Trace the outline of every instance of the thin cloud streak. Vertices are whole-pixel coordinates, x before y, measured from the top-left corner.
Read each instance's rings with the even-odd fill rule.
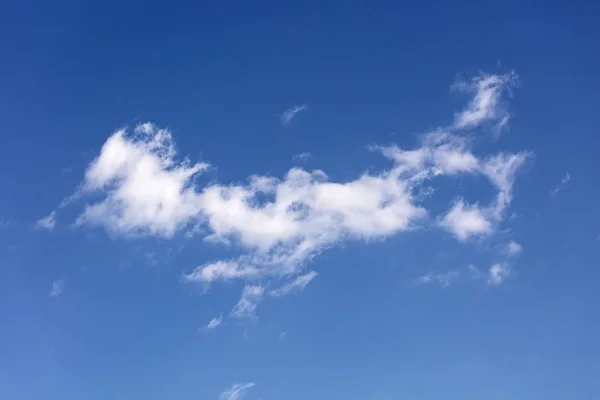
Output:
[[[229,389],[220,394],[220,400],[238,400],[242,399],[247,391],[252,388],[255,387],[255,383],[249,382],[250,383],[239,384],[235,384]]]
[[[304,104],[305,105],[296,105],[290,108],[285,110],[282,114],[280,120],[283,126],[287,126],[296,116],[299,112],[306,111],[308,108],[308,106]]]
[[[51,231],[54,229],[56,222],[56,211],[52,211],[50,214],[38,220],[35,225],[37,229],[45,229]]]
[[[505,280],[513,274],[512,268],[506,263],[497,263],[492,265],[487,272],[483,272],[476,266],[472,264],[467,266],[467,277],[474,281],[480,281],[485,278],[487,284],[491,286],[498,286],[505,282]],[[443,273],[428,273],[415,279],[413,283],[416,285],[437,284],[443,288],[446,288],[460,279],[463,275],[457,270],[451,270]]]
[[[443,288],[450,286],[450,284],[459,279],[460,275],[459,271],[450,271],[443,273],[429,273],[420,277],[415,280],[415,284],[422,284],[435,283],[439,284]]]
[[[246,285],[243,290],[242,295],[239,301],[236,305],[231,311],[230,316],[236,318],[256,318],[255,313],[259,303],[262,299],[264,294],[264,287],[257,285]]]
[[[454,123],[452,127],[459,130],[466,129],[473,129],[478,127],[484,123],[492,123],[495,136],[498,136],[507,125],[510,118],[508,107],[502,100],[503,93],[511,93],[511,89],[518,86],[518,76],[513,72],[503,75],[481,74],[470,79],[466,80],[458,80],[452,85],[452,89],[467,93],[474,94],[466,109],[456,114]]]
[[[279,288],[271,291],[269,295],[276,297],[280,297],[291,293],[303,291],[306,286],[319,274],[315,271],[311,271],[307,273],[298,277],[292,281],[285,284]]]
[[[551,192],[552,195],[555,195],[564,189],[565,187],[571,179],[571,177],[569,173],[566,173],[566,174],[560,181],[556,186]]]
[[[223,315],[222,314],[217,317],[211,319],[207,325],[205,327],[206,330],[211,330],[217,328],[222,323],[223,319]]]

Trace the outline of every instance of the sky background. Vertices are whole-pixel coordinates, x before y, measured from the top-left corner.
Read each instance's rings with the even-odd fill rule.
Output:
[[[103,2],[7,0],[0,5],[0,183],[0,399],[343,399],[404,400],[597,399],[600,394],[599,295],[600,227],[600,165],[597,114],[600,90],[599,7],[591,2],[377,2]],[[207,190],[232,187],[254,194],[251,175],[276,177],[281,188],[293,167],[326,172],[328,182],[347,184],[370,176],[377,183],[303,209],[309,216],[289,242],[267,235],[264,223],[232,218],[233,206],[224,196],[208,201]],[[446,144],[459,154],[476,156],[457,160],[463,170],[456,174],[434,159],[415,166],[400,158],[398,149],[438,151]],[[523,157],[510,188],[492,184],[487,162],[500,152]],[[113,170],[111,142],[134,164],[141,154],[161,164],[158,172],[134,183],[132,171]],[[299,262],[274,262],[274,254],[321,238]],[[384,216],[373,232],[368,226],[389,203],[414,214],[408,222]],[[271,192],[257,194],[243,206],[261,213],[274,198]],[[139,204],[176,204],[169,215],[142,214]],[[182,190],[169,198],[156,176],[182,183]],[[501,216],[491,216],[499,192],[512,195]],[[381,192],[393,197],[368,209],[359,201]],[[319,174],[304,189],[312,194],[329,187]],[[174,175],[201,162],[190,181]],[[334,216],[337,222],[323,225],[310,217]],[[472,213],[451,213],[462,199]],[[424,139],[432,133],[450,135],[433,144]],[[403,200],[427,210],[421,219]],[[360,211],[368,220],[349,225]],[[434,174],[422,180],[412,175],[415,171]],[[151,138],[170,136],[154,148]],[[86,205],[105,205],[92,215]],[[133,193],[118,190],[133,181]],[[386,178],[395,171],[402,175],[397,181]]]

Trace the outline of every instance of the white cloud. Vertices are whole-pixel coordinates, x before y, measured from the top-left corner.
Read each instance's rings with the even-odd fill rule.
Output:
[[[480,209],[477,205],[467,205],[462,200],[458,200],[451,209],[440,222],[440,226],[455,235],[458,240],[465,241],[473,236],[488,235],[491,233],[493,228],[491,223],[486,217],[485,212]]]
[[[429,273],[420,277],[415,280],[415,283],[420,284],[432,283],[436,283],[443,287],[448,287],[449,285],[460,277],[460,273],[457,271],[450,271],[443,273]]]
[[[52,282],[50,293],[51,298],[52,297],[56,297],[62,294],[64,290],[65,284],[65,279],[60,279]]]
[[[515,73],[511,73],[503,75],[499,75],[481,74],[469,80],[458,80],[453,86],[454,89],[472,94],[473,96],[466,109],[456,114],[453,128],[458,130],[475,128],[483,123],[490,122],[495,123],[496,134],[508,123],[510,116],[507,105],[503,103],[502,96],[504,92],[508,92],[519,83]]]
[[[470,143],[467,138],[458,136],[441,129],[430,133],[426,134],[421,137],[421,147],[416,149],[408,150],[401,149],[396,146],[384,147],[373,147],[373,149],[381,151],[383,155],[395,161],[405,172],[413,171],[421,171],[427,173],[416,176],[423,178],[441,174],[454,175],[461,173],[472,173],[477,171],[479,167],[479,161],[473,154],[470,149]]]
[[[311,153],[307,152],[303,152],[298,154],[293,157],[293,161],[298,162],[302,162],[307,160],[312,157]]]
[[[233,309],[229,315],[236,318],[254,318],[255,314],[258,304],[262,299],[264,294],[264,287],[257,285],[246,285],[243,290],[241,297],[239,301]]]
[[[506,154],[502,153],[483,159],[478,159],[472,152],[470,148],[470,142],[465,138],[447,132],[442,129],[423,136],[421,143],[421,147],[415,150],[403,150],[396,146],[384,147],[374,147],[385,156],[395,161],[399,170],[405,173],[413,172],[412,182],[441,175],[476,174],[485,176],[498,190],[495,201],[487,207],[481,207],[477,205],[467,205],[460,199],[456,201],[453,207],[442,220],[440,225],[452,233],[462,242],[472,236],[485,235],[491,234],[494,228],[494,223],[503,219],[503,213],[512,200],[514,180],[519,169],[531,155],[527,152],[514,154]]]
[[[521,152],[523,153],[511,154],[501,153],[490,157],[485,161],[481,167],[481,171],[491,182],[498,190],[498,192],[495,203],[491,206],[489,210],[491,217],[497,220],[502,220],[504,211],[512,201],[514,182],[518,171],[532,155],[528,152]]]
[[[482,208],[478,205],[466,205],[462,200],[458,200],[441,222],[441,226],[454,234],[461,242],[472,236],[489,235],[493,230],[495,222],[501,221],[504,217],[504,211],[511,203],[513,196],[513,188],[517,172],[531,156],[529,152],[514,154],[507,154],[501,153],[490,157],[478,163],[477,172],[486,176],[489,180],[498,190],[495,201],[487,207]]]
[[[221,325],[223,319],[223,315],[222,314],[217,317],[213,318],[212,318],[206,326],[205,329],[209,330],[214,329],[220,325]]]
[[[566,173],[566,174],[557,185],[551,192],[552,195],[555,195],[562,190],[563,190],[566,185],[571,179],[571,177],[569,173]]]
[[[254,387],[255,383],[250,382],[250,383],[239,384],[235,384],[229,389],[223,392],[220,396],[220,400],[241,400],[247,390]]]
[[[50,214],[44,217],[37,221],[36,222],[36,227],[42,229],[53,230],[55,226],[56,220],[56,211],[52,211]]]
[[[491,266],[489,270],[488,279],[488,284],[496,286],[504,282],[504,280],[512,274],[511,268],[507,265],[499,264],[499,263]]]
[[[274,290],[269,293],[271,296],[278,297],[286,295],[291,293],[303,291],[306,286],[319,274],[315,271],[311,271],[307,273],[299,276],[293,280]]]
[[[285,126],[289,124],[296,115],[298,113],[302,111],[304,111],[308,109],[307,105],[297,105],[285,110],[281,116],[280,121],[281,119],[281,123]]]
[[[198,218],[200,209],[198,193],[194,189],[192,180],[195,175],[207,169],[209,164],[202,163],[190,164],[187,160],[178,164],[174,159],[176,153],[170,132],[165,129],[160,129],[148,122],[137,126],[132,135],[123,130],[118,130],[106,141],[99,155],[86,170],[85,179],[81,189],[82,194],[100,192],[106,196],[102,201],[86,206],[84,211],[77,220],[78,224],[92,224],[101,225],[113,232],[121,234],[148,234],[166,237],[170,237],[181,227]]]
[[[485,176],[497,190],[496,198],[487,206],[456,201],[446,215],[436,218],[437,223],[463,242],[471,237],[491,235],[512,200],[515,174],[529,157],[528,153],[508,154],[502,153],[481,157],[474,154],[472,141],[462,130],[485,122],[501,124],[506,115],[500,97],[510,83],[508,77],[482,75],[461,87],[475,96],[465,111],[457,115],[454,123],[421,136],[416,148],[404,149],[394,146],[372,147],[393,162],[388,168],[364,172],[353,179],[338,181],[331,180],[324,171],[294,167],[281,177],[251,174],[245,183],[212,183],[202,187],[196,184],[195,177],[210,167],[205,163],[179,162],[170,132],[148,123],[139,125],[131,133],[120,129],[106,141],[98,157],[90,164],[75,198],[88,198],[92,194],[100,197],[87,206],[77,220],[78,225],[97,225],[119,235],[149,235],[169,238],[181,230],[189,236],[201,236],[212,245],[226,243],[242,254],[225,259],[209,261],[182,275],[184,281],[204,284],[239,279],[247,282],[240,301],[231,313],[232,316],[252,316],[267,287],[277,282],[289,282],[270,292],[283,294],[303,288],[316,274],[306,273],[307,264],[322,251],[345,241],[381,239],[422,227],[431,220],[422,203],[422,192],[432,192],[429,185],[445,176],[472,175]]]
[[[239,278],[247,279],[259,276],[260,272],[257,268],[251,267],[242,267],[238,261],[234,260],[229,260],[227,261],[219,261],[202,265],[196,268],[190,274],[183,274],[183,279],[188,282],[209,283],[218,280],[222,280],[241,279]]]
[[[279,335],[278,339],[281,340],[282,340],[287,336],[288,332],[283,332]]]
[[[400,179],[396,170],[385,171],[378,175],[365,174],[353,181],[342,183],[329,182],[322,171],[309,172],[298,168],[292,168],[283,180],[273,179],[262,179],[259,187],[252,182],[247,186],[233,185],[229,186],[213,185],[206,188],[202,194],[201,204],[212,238],[233,239],[250,251],[238,259],[215,265],[202,266],[187,278],[209,282],[220,278],[227,279],[235,277],[256,278],[260,276],[278,276],[295,275],[300,272],[303,264],[325,248],[345,239],[367,239],[388,236],[401,231],[410,229],[416,221],[426,216],[425,210],[413,203],[410,184]]]
[[[506,251],[509,256],[515,256],[519,254],[522,250],[522,246],[518,243],[512,240],[507,244],[506,249]]]

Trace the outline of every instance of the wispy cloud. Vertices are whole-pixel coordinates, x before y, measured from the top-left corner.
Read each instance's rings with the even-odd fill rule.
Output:
[[[457,280],[460,276],[459,271],[449,271],[444,273],[429,273],[420,277],[418,277],[415,281],[416,284],[423,284],[434,283],[438,284],[443,287],[447,287],[453,282]]]
[[[307,160],[312,157],[311,153],[307,152],[303,152],[298,154],[293,157],[293,161],[298,162],[303,162]]]
[[[484,207],[474,204],[468,204],[459,198],[455,200],[454,204],[447,214],[439,220],[439,226],[450,232],[461,241],[465,241],[474,236],[486,236],[493,232],[494,224],[504,218],[504,211],[511,203],[514,182],[518,171],[532,155],[527,152],[512,154],[501,153],[484,158],[478,158],[472,152],[467,138],[451,134],[442,129],[423,136],[420,148],[413,150],[401,150],[397,146],[385,147],[374,147],[407,171],[415,172],[411,184],[437,176],[465,174],[474,175],[484,175],[498,191],[494,202]]]
[[[244,396],[246,391],[254,387],[256,383],[251,382],[247,383],[239,384],[234,384],[231,388],[223,392],[220,396],[220,400],[240,400]]]
[[[569,173],[565,173],[567,174],[565,175],[551,192],[552,195],[555,195],[564,189],[567,184],[571,179],[571,177]]]
[[[63,293],[65,286],[65,279],[60,279],[52,282],[50,293],[50,297],[55,297],[59,296]]]
[[[36,227],[40,229],[53,230],[55,226],[56,220],[56,211],[52,211],[50,214],[36,221]]]
[[[225,281],[236,279],[250,279],[259,277],[261,273],[260,269],[252,266],[245,265],[241,262],[236,260],[225,260],[204,264],[194,269],[192,272],[183,274],[183,279],[188,282],[207,283],[220,280]]]
[[[473,236],[482,235],[489,235],[492,231],[493,227],[491,222],[487,218],[484,211],[480,209],[478,205],[467,205],[460,199],[444,217],[440,222],[440,226],[455,235],[458,240],[465,241]]]
[[[87,168],[84,180],[76,191],[76,195],[95,199],[77,217],[77,225],[101,226],[116,236],[154,236],[169,238],[182,231],[190,236],[201,236],[212,245],[226,243],[239,255],[207,262],[184,274],[183,280],[209,286],[219,281],[241,280],[246,283],[240,301],[230,314],[234,317],[252,316],[265,291],[282,295],[304,288],[317,274],[306,271],[308,263],[322,252],[345,241],[382,239],[434,223],[462,241],[492,235],[512,202],[514,181],[520,169],[530,157],[528,152],[476,155],[469,130],[476,126],[501,124],[507,114],[502,97],[513,78],[493,75],[480,75],[464,84],[461,88],[473,96],[466,109],[458,114],[452,124],[421,135],[415,147],[406,149],[395,146],[375,146],[371,148],[390,160],[390,166],[377,170],[366,170],[353,179],[338,181],[330,179],[326,172],[293,167],[280,177],[250,174],[246,183],[212,183],[200,188],[195,178],[211,167],[203,162],[178,161],[171,132],[149,123],[140,124],[131,131],[118,129],[104,144],[98,156]],[[470,203],[457,197],[444,215],[431,217],[421,195],[442,178],[457,176],[484,176],[497,193],[490,204]],[[301,109],[294,107],[290,119]],[[278,288],[274,285],[280,282],[287,282]]]
[[[488,285],[497,286],[503,283],[508,277],[512,275],[512,268],[506,263],[497,263],[492,265],[487,272],[481,270],[476,266],[472,264],[468,265],[466,277],[476,281],[484,280]],[[418,285],[427,284],[437,284],[444,288],[449,286],[460,279],[462,275],[459,270],[452,270],[442,273],[429,273],[415,279],[414,283]]]
[[[282,114],[280,119],[283,126],[284,125],[285,126],[289,124],[295,117],[298,113],[302,111],[306,111],[309,107],[306,105],[294,105],[294,106],[290,108],[285,110]]]
[[[496,286],[501,284],[507,278],[512,274],[511,268],[507,265],[498,263],[491,266],[489,270],[488,277],[488,284]]]
[[[506,252],[508,256],[512,257],[517,255],[521,253],[522,249],[522,246],[518,243],[512,240],[506,245]]]
[[[210,330],[217,328],[222,323],[223,319],[223,315],[222,314],[217,317],[211,319],[207,325],[206,324],[205,329]]]
[[[257,308],[258,304],[262,299],[264,294],[264,287],[257,285],[246,285],[243,290],[240,300],[230,313],[230,316],[237,318],[255,318],[255,312]]]
[[[518,79],[516,73],[509,73],[504,75],[481,74],[470,79],[462,80],[458,80],[453,84],[452,88],[456,90],[472,94],[473,96],[466,109],[456,114],[453,128],[461,130],[475,128],[484,123],[492,123],[494,126],[494,132],[497,136],[508,123],[510,116],[507,105],[502,100],[502,95],[506,92],[510,93],[511,89],[518,85]]]
[[[269,294],[272,296],[278,297],[286,295],[291,293],[303,291],[306,286],[319,274],[313,270],[309,272],[300,276],[278,288],[273,290]]]

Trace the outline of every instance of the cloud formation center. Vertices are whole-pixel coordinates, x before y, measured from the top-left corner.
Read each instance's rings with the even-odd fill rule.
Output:
[[[219,280],[242,279],[250,282],[232,316],[251,315],[265,292],[277,296],[301,290],[318,274],[305,271],[306,263],[323,250],[343,240],[362,240],[386,237],[431,223],[452,234],[461,242],[473,237],[490,235],[510,204],[517,172],[527,159],[529,153],[474,155],[468,133],[482,124],[506,125],[509,115],[501,96],[516,78],[511,75],[480,75],[458,86],[473,95],[466,109],[456,114],[452,124],[421,136],[417,148],[404,149],[394,146],[373,148],[391,161],[388,169],[360,174],[356,179],[344,182],[332,182],[324,171],[293,167],[282,177],[251,175],[245,184],[212,183],[202,188],[195,184],[194,178],[211,167],[203,162],[177,161],[177,154],[171,133],[150,123],[140,124],[131,132],[121,128],[108,138],[97,157],[89,166],[77,195],[101,195],[100,200],[88,204],[76,220],[79,225],[98,225],[117,235],[150,235],[168,238],[182,231],[201,233],[207,241],[233,243],[245,251],[240,257],[203,264],[184,276],[186,281],[208,284]],[[415,193],[436,176],[484,175],[498,192],[494,202],[486,206],[469,204],[459,197],[448,207],[447,214],[431,217]],[[268,290],[263,287],[283,280],[282,286]]]

